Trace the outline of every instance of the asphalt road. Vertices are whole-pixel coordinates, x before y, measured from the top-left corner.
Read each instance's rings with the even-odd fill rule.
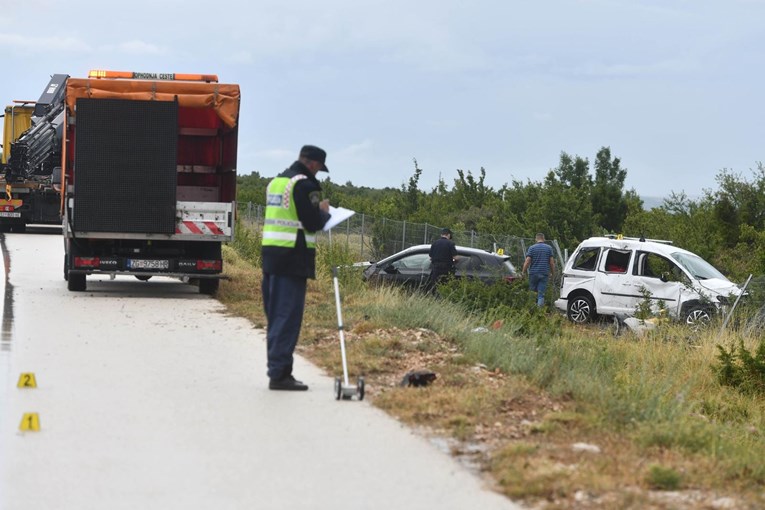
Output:
[[[267,389],[264,334],[242,319],[227,316],[216,300],[198,294],[194,287],[169,279],[140,282],[131,278],[88,278],[88,292],[68,293],[62,272],[63,244],[59,233],[4,234],[3,245],[6,268],[0,364],[0,510],[77,509],[418,509],[511,509],[520,507],[486,488],[485,482],[427,441],[365,402],[334,400],[333,378],[300,358],[294,372],[312,387],[305,393],[272,392]],[[21,430],[23,416],[37,412],[40,430]],[[34,373],[37,388],[16,388],[22,373]]]

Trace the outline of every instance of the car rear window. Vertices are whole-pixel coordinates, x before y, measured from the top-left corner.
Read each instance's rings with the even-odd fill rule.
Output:
[[[458,256],[460,257],[457,263],[457,267],[463,269],[477,270],[481,268],[485,265],[482,259],[476,255],[470,255],[462,254]]]
[[[591,248],[582,248],[577,254],[572,266],[572,269],[593,271],[595,270],[600,249],[599,247],[593,247]]]

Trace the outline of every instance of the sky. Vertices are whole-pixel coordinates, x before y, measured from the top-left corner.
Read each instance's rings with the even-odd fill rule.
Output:
[[[332,182],[377,188],[403,186],[415,172],[414,159],[422,170],[419,187],[427,193],[442,179],[451,188],[459,169],[477,176],[484,167],[487,185],[496,189],[514,181],[540,181],[559,163],[561,152],[588,159],[591,167],[599,150],[606,146],[628,171],[625,186],[643,196],[662,197],[681,192],[693,198],[717,187],[716,177],[723,168],[749,179],[764,156],[765,0],[322,0],[231,0],[222,3],[194,0],[134,0],[128,3],[81,0],[0,0],[0,45],[5,63],[0,81],[0,100],[37,100],[55,72],[84,78],[91,69],[155,72],[217,74],[221,82],[241,85],[238,173],[274,176],[293,162],[303,143],[325,148]]]

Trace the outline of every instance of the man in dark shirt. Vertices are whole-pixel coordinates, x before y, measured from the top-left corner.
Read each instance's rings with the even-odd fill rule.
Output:
[[[529,289],[537,293],[537,306],[543,306],[549,276],[555,272],[555,263],[552,248],[545,243],[545,237],[543,233],[537,233],[535,239],[536,243],[528,248],[525,260],[522,269],[522,273],[528,271],[529,279]]]
[[[451,239],[453,234],[450,229],[444,228],[441,232],[441,237],[432,244],[429,253],[431,261],[431,271],[428,286],[429,290],[434,290],[437,283],[455,273],[455,264],[457,256],[456,245]]]

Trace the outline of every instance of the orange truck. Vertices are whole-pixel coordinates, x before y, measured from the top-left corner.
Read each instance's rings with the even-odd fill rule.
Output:
[[[64,275],[70,291],[85,291],[88,275],[131,275],[143,281],[158,275],[198,282],[200,294],[215,294],[222,274],[221,243],[233,240],[235,215],[237,146],[240,98],[239,85],[218,83],[217,75],[91,71],[87,78],[67,78],[65,86],[65,135],[62,142],[61,175],[62,190],[60,207],[65,245]]]

